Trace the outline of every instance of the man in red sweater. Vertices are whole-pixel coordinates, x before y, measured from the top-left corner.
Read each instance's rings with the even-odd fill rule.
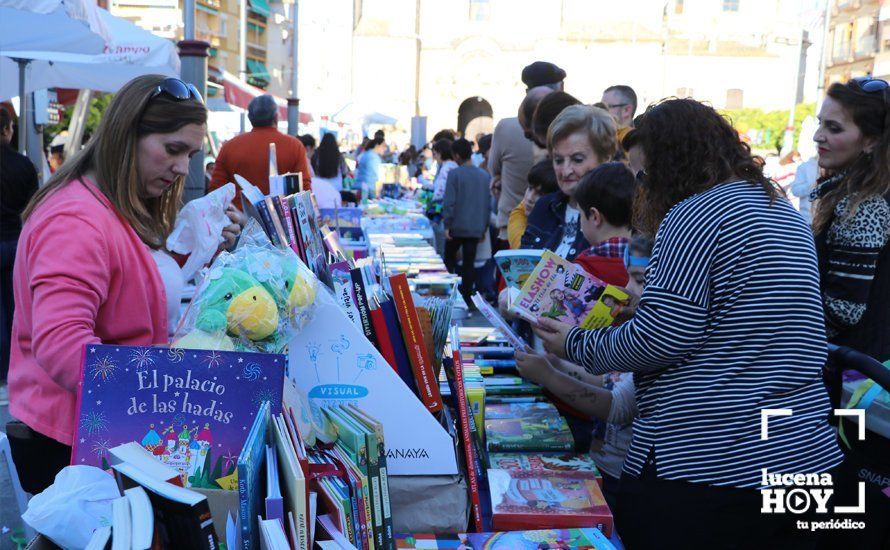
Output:
[[[248,106],[248,117],[253,127],[252,131],[237,136],[226,142],[220,150],[209,186],[208,192],[234,181],[234,175],[238,174],[256,186],[265,194],[269,194],[269,144],[275,143],[278,170],[279,174],[302,172],[303,190],[311,189],[311,176],[305,146],[296,138],[277,131],[278,113],[278,106],[271,95],[262,95],[253,99]],[[235,204],[241,208],[240,189],[236,189]]]

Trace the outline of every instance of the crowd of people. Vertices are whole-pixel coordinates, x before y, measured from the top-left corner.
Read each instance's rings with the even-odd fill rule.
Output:
[[[629,548],[654,548],[681,525],[690,545],[818,544],[820,533],[796,529],[797,515],[763,515],[760,507],[762,473],[828,473],[843,481],[843,453],[829,421],[830,402],[822,377],[829,342],[858,350],[882,362],[890,359],[890,93],[885,81],[865,78],[832,84],[822,105],[817,133],[819,179],[811,193],[813,224],[795,209],[723,115],[693,99],[665,99],[638,114],[637,96],[629,85],[609,86],[596,105],[586,105],[564,90],[565,71],[551,63],[535,62],[521,73],[527,89],[515,116],[500,120],[492,133],[469,140],[444,129],[420,150],[390,151],[382,131],[366,139],[353,154],[357,165],[351,169],[334,135],[291,137],[276,131],[277,105],[261,97],[250,104],[251,131],[224,144],[209,174],[208,189],[218,188],[240,174],[268,193],[268,143],[276,143],[278,172],[298,172],[321,206],[342,205],[343,192],[373,190],[385,158],[396,159],[425,190],[435,246],[450,271],[460,272],[465,299],[480,289],[508,315],[503,292],[498,300],[490,257],[507,248],[548,249],[602,280],[625,289],[630,297],[610,327],[589,331],[545,318],[531,327],[533,348],[516,352],[518,370],[573,410],[575,436],[596,460],[622,538]],[[164,242],[175,220],[191,155],[201,149],[208,113],[198,92],[177,79],[148,76],[134,79],[116,94],[88,145],[65,162],[38,191],[26,167],[13,158],[6,139],[11,121],[0,111],[3,158],[3,303],[4,370],[9,363],[10,411],[23,425],[10,442],[25,490],[38,493],[70,459],[81,351],[85,343],[167,344],[170,294]],[[233,207],[221,248],[232,247],[246,219]],[[761,439],[761,410],[793,408],[793,415],[772,420],[769,439]],[[877,497],[870,502],[869,517],[882,517],[889,505]],[[886,537],[886,524],[871,522],[864,537]]]

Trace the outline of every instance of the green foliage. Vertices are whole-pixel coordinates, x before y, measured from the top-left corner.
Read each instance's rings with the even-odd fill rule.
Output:
[[[734,128],[741,134],[748,134],[749,130],[756,130],[756,138],[750,143],[753,148],[766,148],[773,149],[778,153],[781,149],[789,113],[788,110],[765,111],[761,109],[746,108],[735,110],[725,110],[721,112],[730,119]],[[801,103],[796,106],[794,117],[794,145],[796,149],[802,122],[809,116],[815,116],[815,103]]]
[[[84,133],[84,143],[88,138],[96,129],[114,94],[96,93],[91,100],[89,112],[87,118],[87,122]],[[44,146],[48,147],[53,138],[63,131],[67,131],[75,107],[74,104],[64,107],[63,113],[58,124],[45,126],[43,135],[44,139]]]

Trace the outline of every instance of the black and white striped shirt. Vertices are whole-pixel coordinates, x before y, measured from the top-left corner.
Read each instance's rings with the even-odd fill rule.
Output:
[[[759,487],[762,467],[773,473],[822,473],[841,462],[842,456],[827,419],[831,407],[820,374],[826,358],[826,340],[813,238],[805,220],[782,198],[770,204],[767,194],[758,186],[745,181],[720,185],[678,203],[668,213],[659,228],[646,277],[646,285],[634,318],[621,326],[597,330],[571,329],[566,344],[567,357],[597,374],[615,371],[633,371],[639,415],[634,423],[632,443],[623,470],[632,475],[639,475],[651,451],[659,478],[735,487]],[[761,441],[761,409],[793,408],[793,416],[769,418],[769,439]]]

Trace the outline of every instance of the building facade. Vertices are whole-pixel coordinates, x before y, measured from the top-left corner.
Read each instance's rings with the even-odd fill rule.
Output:
[[[795,96],[796,77],[801,61],[801,32],[797,2],[778,0],[624,0],[620,3],[600,0],[354,0],[353,73],[355,97],[374,99],[378,109],[406,123],[415,114],[427,115],[429,131],[463,125],[467,108],[497,119],[514,116],[526,89],[519,79],[522,67],[535,60],[552,61],[567,71],[565,89],[587,104],[599,101],[603,89],[614,84],[628,84],[637,91],[641,107],[668,96],[694,97],[720,108],[760,107],[766,109],[786,109]]]
[[[829,0],[831,4],[824,77],[826,87],[835,82],[842,82],[856,77],[868,75],[890,80],[890,3],[886,0]]]

